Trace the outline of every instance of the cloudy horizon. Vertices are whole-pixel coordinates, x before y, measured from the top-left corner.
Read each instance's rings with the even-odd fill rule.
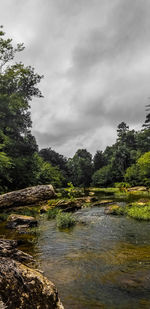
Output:
[[[32,132],[35,137],[40,148],[49,147],[68,157],[73,155],[80,148],[85,148],[93,154],[98,150],[104,150],[106,146],[114,143],[116,138],[116,128],[120,122],[125,121],[131,128],[140,129],[145,119],[145,105],[149,103],[150,92],[149,88],[150,78],[150,16],[150,0],[111,0],[84,0],[27,0],[23,2],[19,0],[1,0],[0,19],[7,36],[13,38],[14,43],[23,42],[26,48],[16,59],[28,65],[34,66],[36,72],[44,76],[39,86],[44,96],[40,99],[34,98],[31,104],[31,112],[33,125]]]

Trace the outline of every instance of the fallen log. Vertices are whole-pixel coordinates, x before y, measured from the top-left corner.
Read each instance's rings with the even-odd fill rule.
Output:
[[[38,271],[23,263],[29,262],[33,259],[31,256],[22,252],[17,249],[17,241],[5,240],[1,239],[0,242],[0,304],[1,308],[15,309],[16,308],[21,309],[25,309],[30,308],[35,309],[39,308],[40,309],[62,309],[64,308],[59,299],[57,290],[54,284],[45,277]]]
[[[0,209],[9,208],[18,206],[33,205],[41,201],[47,200],[56,196],[54,189],[52,185],[37,185],[39,186],[30,187],[23,189],[15,191],[0,195]]]

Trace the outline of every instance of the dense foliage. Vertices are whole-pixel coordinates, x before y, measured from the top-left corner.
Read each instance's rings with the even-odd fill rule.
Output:
[[[57,185],[61,185],[61,180],[63,177],[57,167],[54,167],[50,164],[44,162],[38,155],[38,147],[35,139],[31,132],[31,128],[32,124],[29,110],[30,108],[30,102],[33,97],[40,98],[42,95],[37,85],[43,77],[34,72],[34,70],[31,66],[26,67],[21,63],[12,64],[16,53],[22,51],[24,48],[22,44],[18,44],[17,47],[13,47],[11,39],[5,39],[5,35],[1,27],[0,36],[0,192],[11,190],[41,183],[52,183]]]
[[[143,185],[150,186],[150,104],[146,108],[147,115],[141,131],[130,130],[128,125],[124,122],[120,123],[117,128],[117,136],[116,143],[111,146],[107,146],[105,150],[97,150],[93,157],[86,149],[78,149],[73,157],[68,159],[49,147],[38,151],[38,147],[35,139],[31,132],[32,125],[30,111],[30,103],[33,97],[39,98],[43,96],[37,86],[43,76],[38,75],[31,66],[25,66],[21,63],[13,63],[16,53],[21,52],[24,48],[23,44],[19,44],[14,48],[11,39],[5,39],[5,34],[2,28],[0,30],[0,193],[32,185],[52,183],[56,187],[66,186],[69,181],[75,186],[79,186],[86,187],[92,185],[100,187],[112,186],[116,183],[120,183],[127,182],[131,185]]]

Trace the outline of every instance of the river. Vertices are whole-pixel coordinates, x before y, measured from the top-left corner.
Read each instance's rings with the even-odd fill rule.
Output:
[[[121,216],[104,215],[104,207],[89,207],[80,210],[74,214],[83,222],[67,230],[59,230],[56,226],[55,220],[47,220],[46,216],[42,216],[40,220],[39,231],[30,244],[26,243],[22,248],[32,254],[36,261],[36,266],[40,268],[49,279],[56,284],[62,302],[63,302],[65,309],[98,309],[102,308],[107,309],[133,309],[150,308],[150,223],[138,221]],[[25,239],[25,235],[19,237]]]

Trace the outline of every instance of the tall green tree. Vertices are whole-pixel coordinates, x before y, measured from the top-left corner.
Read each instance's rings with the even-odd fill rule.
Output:
[[[66,186],[69,180],[69,173],[67,165],[67,159],[62,155],[57,152],[49,147],[49,148],[40,149],[39,154],[43,159],[45,161],[51,164],[52,166],[56,167],[60,168],[59,169],[62,173],[64,177],[64,186]]]
[[[104,166],[106,165],[106,160],[104,155],[103,152],[98,150],[98,152],[97,150],[93,158],[93,165],[94,173],[97,169],[98,170]]]
[[[92,155],[85,149],[79,149],[75,154],[73,158],[68,160],[68,163],[67,163],[69,171],[70,171],[70,181],[76,186],[82,186],[86,187],[90,185],[91,181],[92,171]]]
[[[149,129],[150,129],[150,104],[149,104],[147,105],[146,106],[146,111],[148,112],[146,116],[145,123],[143,125],[144,128]]]
[[[32,168],[32,166],[34,159],[34,154],[38,148],[35,139],[32,135],[31,130],[32,123],[30,113],[30,103],[33,97],[41,97],[42,95],[37,86],[43,76],[38,75],[31,66],[25,66],[21,63],[13,63],[14,58],[16,53],[22,51],[24,48],[23,44],[18,44],[15,48],[13,45],[11,39],[5,39],[5,34],[1,27],[0,36],[0,136],[1,152],[6,154],[11,161],[13,167],[9,169],[9,175],[8,179],[11,179],[11,182],[7,181],[3,185],[7,186],[9,190],[19,188],[35,183],[32,176],[29,183],[24,179],[28,179],[27,175]]]

